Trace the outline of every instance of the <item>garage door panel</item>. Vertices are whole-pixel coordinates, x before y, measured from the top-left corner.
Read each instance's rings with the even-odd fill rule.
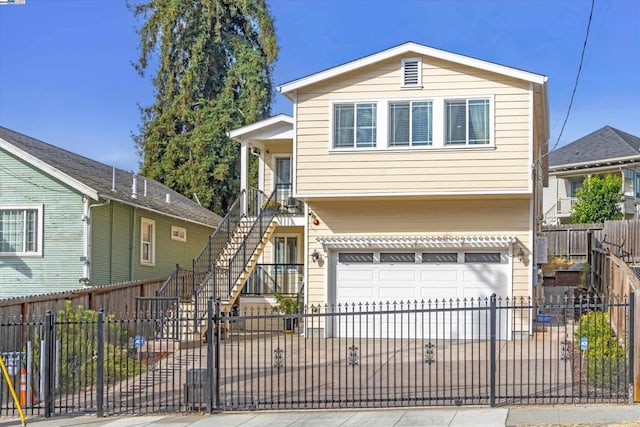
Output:
[[[445,300],[454,299],[458,297],[458,287],[420,287],[420,299],[426,301],[433,301],[437,300],[440,301]]]
[[[380,287],[379,290],[379,296],[383,302],[390,301],[403,301],[414,300],[416,295],[415,296],[416,289],[413,287]]]
[[[430,281],[445,282],[458,282],[458,269],[446,269],[438,270],[436,266],[428,269],[424,269],[424,266],[420,273],[420,277],[421,281],[426,282]]]
[[[374,289],[370,286],[366,287],[352,287],[346,286],[340,288],[337,293],[338,301],[340,303],[352,302],[356,300],[365,302],[361,300],[372,300],[375,295]]]
[[[380,270],[380,281],[407,282],[413,282],[416,280],[417,272],[415,269],[397,269],[392,267],[388,267]]]
[[[339,282],[346,281],[357,282],[370,282],[374,280],[375,272],[370,269],[357,268],[351,269],[342,268],[338,270],[336,275]]]

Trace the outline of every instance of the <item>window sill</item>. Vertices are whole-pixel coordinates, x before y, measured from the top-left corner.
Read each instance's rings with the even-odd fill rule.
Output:
[[[20,253],[11,252],[7,252],[5,253],[0,253],[0,257],[7,258],[27,257],[28,258],[42,258],[42,253],[38,252],[36,253],[32,252]]]
[[[431,146],[397,147],[377,148],[373,147],[369,148],[347,149],[330,149],[328,154],[353,153],[368,153],[375,152],[379,153],[415,151],[438,151],[436,152],[465,150],[474,151],[492,151],[496,149],[495,145],[470,146],[466,145],[461,145],[459,146],[450,146],[440,147],[442,146],[435,147]]]

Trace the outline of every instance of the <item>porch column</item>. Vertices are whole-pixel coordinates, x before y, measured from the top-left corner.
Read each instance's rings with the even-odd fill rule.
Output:
[[[247,205],[248,200],[247,196],[248,186],[248,173],[249,151],[249,145],[246,141],[242,141],[240,148],[240,171],[241,175],[240,180],[240,191],[245,191],[245,195],[242,199],[242,212],[247,213],[248,203]]]

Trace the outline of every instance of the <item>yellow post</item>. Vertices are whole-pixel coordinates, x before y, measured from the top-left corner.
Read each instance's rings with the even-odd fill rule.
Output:
[[[16,406],[17,406],[20,417],[22,424],[22,426],[26,426],[26,420],[21,406],[12,383],[5,364],[1,354],[0,355],[0,368],[1,368],[5,378],[13,399]]]

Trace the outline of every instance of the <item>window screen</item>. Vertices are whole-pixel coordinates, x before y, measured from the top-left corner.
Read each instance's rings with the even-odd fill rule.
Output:
[[[501,263],[501,253],[465,253],[465,263]]]
[[[458,254],[454,252],[452,253],[422,253],[422,263],[458,263]]]
[[[338,261],[341,263],[373,263],[373,253],[338,253]]]
[[[394,253],[380,253],[380,263],[415,263],[415,255],[413,252],[409,253],[398,253],[392,252]]]

